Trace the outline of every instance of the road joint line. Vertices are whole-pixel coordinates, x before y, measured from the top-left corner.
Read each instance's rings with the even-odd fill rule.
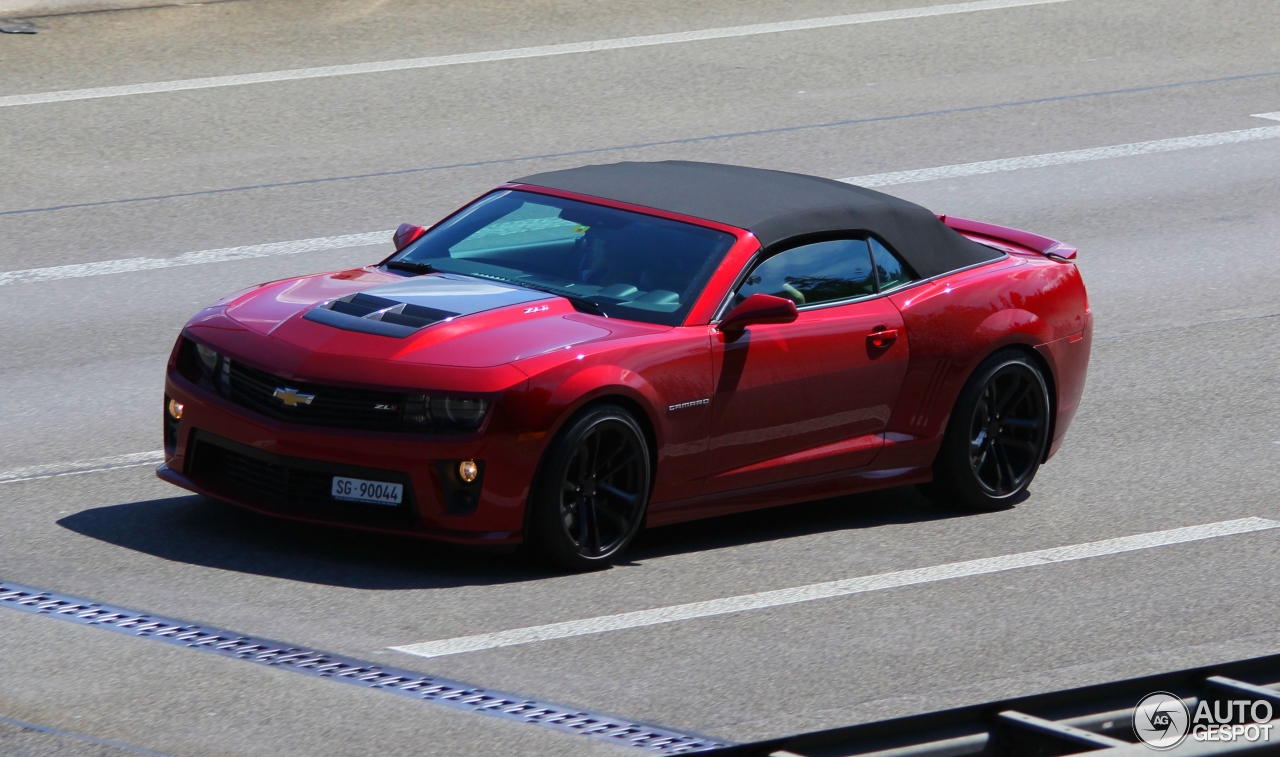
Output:
[[[152,757],[169,757],[163,753],[109,739],[102,738],[58,728],[0,716],[0,723],[51,735],[60,736],[98,745],[112,748]]]
[[[844,178],[838,181],[869,187],[881,187],[946,179],[959,178],[1034,168],[1042,168],[1280,138],[1280,125],[1083,149]],[[0,286],[162,269],[366,246],[383,243],[394,232],[386,230],[181,253],[168,258],[140,257],[0,272]]]
[[[1097,97],[1140,93],[1174,88],[1280,76],[1280,72],[1263,72],[1201,80],[1177,82],[1116,90],[1072,94],[975,106],[772,128],[749,131],[698,136],[624,145],[617,145],[534,155],[527,155],[359,174],[325,177],[196,191],[0,211],[0,217],[103,207],[113,205],[162,201],[227,194],[239,192],[299,187],[338,182],[387,178],[428,172],[540,161],[699,143],[710,141],[766,136],[786,133],[970,113],[981,111],[1036,105]]]

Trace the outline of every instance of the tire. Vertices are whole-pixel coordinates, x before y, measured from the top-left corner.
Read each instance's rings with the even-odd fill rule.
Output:
[[[531,504],[531,547],[545,559],[563,568],[579,571],[605,567],[628,546],[643,522],[651,486],[651,468],[649,448],[640,425],[627,410],[612,404],[591,407],[570,421],[557,436],[545,454]]]
[[[1032,358],[1019,350],[1007,349],[998,352],[983,361],[962,389],[950,418],[943,442],[934,463],[934,481],[922,488],[926,495],[941,503],[967,510],[987,512],[1008,508],[1023,498],[1043,459],[1049,439],[1050,405],[1047,384],[1041,371]]]

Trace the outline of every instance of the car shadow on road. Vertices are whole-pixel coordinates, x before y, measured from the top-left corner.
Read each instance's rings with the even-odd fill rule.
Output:
[[[885,525],[922,522],[975,515],[936,504],[912,486],[907,486],[859,494],[770,508],[650,529],[639,533],[628,554],[635,561],[676,554],[718,549],[829,532],[877,527]]]
[[[527,556],[269,518],[192,495],[92,508],[60,519],[58,525],[91,538],[164,559],[218,569],[340,587],[380,590],[443,588],[536,581],[560,574]],[[719,549],[828,532],[943,519],[963,514],[934,505],[911,486],[720,517],[642,531],[622,563],[634,566],[657,557]]]
[[[266,517],[195,495],[190,495],[92,508],[60,519],[57,524],[71,531],[131,550],[182,563],[324,585],[377,590],[401,590],[510,583],[554,576],[554,572],[514,554],[502,554],[409,538],[347,530]]]

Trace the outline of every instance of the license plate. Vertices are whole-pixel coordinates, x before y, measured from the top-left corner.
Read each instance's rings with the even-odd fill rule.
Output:
[[[403,488],[401,484],[340,477],[335,476],[332,480],[331,495],[334,499],[348,501],[391,506],[402,503]]]

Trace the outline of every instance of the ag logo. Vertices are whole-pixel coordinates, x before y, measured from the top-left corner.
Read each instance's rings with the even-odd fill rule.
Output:
[[[1156,750],[1170,749],[1180,744],[1187,735],[1190,719],[1190,712],[1181,699],[1167,692],[1157,692],[1145,696],[1134,709],[1133,720],[1134,733],[1141,742]]]

